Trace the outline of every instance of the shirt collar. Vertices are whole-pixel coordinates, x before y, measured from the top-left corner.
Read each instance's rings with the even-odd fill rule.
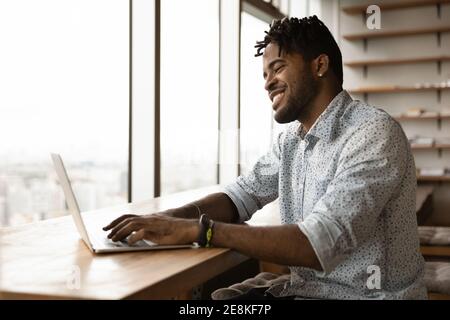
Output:
[[[333,99],[327,107],[322,113],[316,120],[313,126],[310,128],[309,132],[305,133],[303,124],[300,125],[297,131],[298,135],[303,139],[309,140],[316,138],[324,140],[328,142],[332,140],[336,131],[338,123],[340,116],[346,108],[353,100],[350,96],[347,91],[343,90]]]

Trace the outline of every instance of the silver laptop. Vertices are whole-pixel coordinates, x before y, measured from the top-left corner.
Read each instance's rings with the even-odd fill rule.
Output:
[[[72,188],[64,165],[61,156],[57,154],[51,154],[54,166],[64,193],[69,210],[73,218],[78,231],[82,239],[89,249],[94,253],[100,253],[123,252],[149,250],[173,249],[184,248],[197,248],[193,245],[159,245],[146,240],[139,241],[131,246],[125,240],[120,242],[114,242],[106,237],[106,232],[102,230],[100,226],[94,229],[86,227],[79,209],[78,203],[76,199]],[[105,221],[105,225],[109,223],[109,221]]]

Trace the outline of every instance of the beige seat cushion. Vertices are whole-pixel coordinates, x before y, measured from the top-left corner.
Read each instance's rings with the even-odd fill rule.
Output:
[[[250,289],[255,288],[268,288],[274,285],[284,283],[290,280],[290,274],[285,274],[281,275],[267,272],[260,273],[253,278],[248,279],[240,283],[235,284],[227,288],[218,289],[211,294],[211,298],[214,300],[226,300],[247,293]]]
[[[440,227],[424,226],[420,226],[418,230],[419,231],[420,243],[423,245],[450,245],[450,227]]]
[[[438,293],[443,294],[450,295],[450,263],[446,262],[426,262],[425,273],[425,282],[428,292]]]

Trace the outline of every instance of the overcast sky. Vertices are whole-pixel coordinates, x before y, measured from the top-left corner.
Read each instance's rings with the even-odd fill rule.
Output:
[[[129,0],[0,0],[0,124],[0,163],[26,161],[49,161],[49,152],[60,152],[70,161],[127,161],[128,151],[129,8]],[[203,150],[212,156],[212,161],[217,157],[218,35],[217,0],[195,0],[198,8],[193,12],[186,0],[165,0],[162,4],[162,42],[161,107],[163,161],[167,149],[177,157],[186,156],[186,150],[198,154]],[[260,132],[270,127],[271,117],[270,103],[263,89],[262,61],[254,58],[254,43],[263,37],[268,25],[249,17],[244,17],[246,32],[242,35],[244,60],[243,64],[242,103],[246,108],[243,112],[243,130]],[[266,140],[243,134],[242,145],[255,148],[259,142],[264,149]]]
[[[72,160],[104,159],[127,160],[128,121],[128,0],[0,0],[0,95],[0,155],[1,159],[49,159],[48,152],[53,151],[64,153]]]

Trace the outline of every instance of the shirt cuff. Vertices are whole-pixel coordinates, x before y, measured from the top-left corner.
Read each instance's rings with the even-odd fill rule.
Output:
[[[338,253],[336,244],[342,233],[341,229],[333,223],[324,222],[318,215],[311,214],[303,221],[298,223],[299,228],[308,239],[321,265],[323,271],[318,273],[318,276],[325,276],[331,273],[342,260],[342,256]]]
[[[241,188],[237,182],[231,184],[226,186],[223,191],[232,201],[236,207],[238,211],[239,215],[239,223],[242,223],[250,219],[253,214],[259,209],[256,203],[252,198],[246,191]]]

